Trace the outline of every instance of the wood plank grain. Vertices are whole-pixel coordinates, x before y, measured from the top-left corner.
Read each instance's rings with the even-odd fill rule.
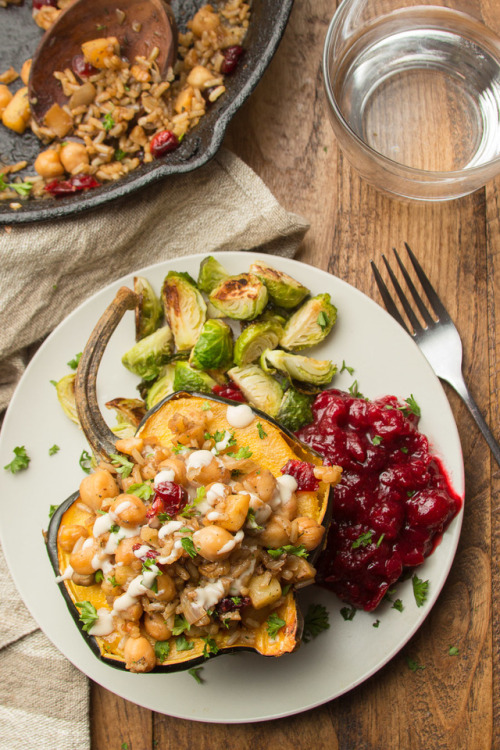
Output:
[[[91,683],[91,744],[92,750],[150,750],[153,746],[153,731],[152,712],[123,699],[100,686],[95,683]]]

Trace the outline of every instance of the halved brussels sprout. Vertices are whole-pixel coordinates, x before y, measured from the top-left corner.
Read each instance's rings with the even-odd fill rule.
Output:
[[[309,294],[309,290],[303,285],[287,274],[274,268],[263,261],[254,262],[250,267],[250,273],[255,274],[266,286],[271,300],[280,306],[287,309],[295,307]]]
[[[272,416],[276,416],[279,410],[283,395],[282,387],[275,378],[266,373],[257,365],[248,365],[244,367],[234,367],[227,372],[229,376],[235,384],[239,387],[250,404]]]
[[[311,347],[321,342],[330,332],[336,320],[337,314],[337,308],[332,304],[329,293],[324,293],[308,300],[290,317],[285,326],[283,335],[280,341],[280,346],[291,351],[299,351],[305,348]]]
[[[59,402],[64,412],[68,418],[80,427],[80,424],[76,408],[74,387],[76,375],[75,373],[70,373],[59,380],[56,384],[56,391]]]
[[[212,393],[212,388],[218,383],[206,373],[192,368],[186,361],[178,361],[175,365],[173,391],[182,391],[208,393]]]
[[[138,341],[155,332],[159,326],[163,315],[162,305],[148,280],[143,277],[134,277],[134,291],[140,297],[140,302],[135,310],[136,340]]]
[[[137,342],[130,350],[123,355],[122,360],[123,365],[129,370],[140,377],[144,380],[153,380],[159,376],[163,367],[169,360],[173,351],[173,338],[171,329],[166,325],[153,333]]]
[[[290,354],[282,350],[266,350],[261,357],[261,364],[268,373],[271,369],[280,371],[292,379],[316,385],[323,385],[330,382],[337,369],[335,365],[329,360],[319,360],[298,355]]]
[[[195,344],[200,334],[206,318],[206,304],[194,281],[187,273],[170,271],[164,281],[162,291],[162,297],[166,316],[172,330],[178,351],[190,350]]]
[[[146,405],[148,410],[150,409],[164,398],[174,392],[174,381],[176,366],[175,364],[169,364],[164,368],[163,373],[147,392],[146,397]]]
[[[146,412],[146,404],[140,399],[117,398],[105,403],[106,407],[116,411],[117,422],[111,431],[120,438],[126,438],[134,436],[139,425]]]
[[[208,256],[201,262],[199,272],[197,285],[200,290],[208,294],[223,281],[228,278],[230,274],[226,270],[213,256]]]
[[[280,338],[283,334],[283,328],[278,318],[273,318],[267,321],[251,323],[242,332],[236,341],[234,351],[234,362],[239,366],[244,366],[258,360],[265,349],[273,349],[278,345]]]
[[[313,421],[312,403],[313,403],[315,396],[301,393],[291,386],[284,394],[277,417],[277,420],[285,427],[294,432]]]
[[[233,334],[231,329],[228,324],[220,320],[207,320],[204,325],[201,333],[191,353],[189,363],[194,367],[198,369],[204,370],[224,368],[231,363],[233,354]]]
[[[236,276],[232,276],[219,284],[210,294],[210,302],[226,316],[233,319],[244,320],[252,320],[260,314],[267,304],[268,294],[266,286],[254,274],[241,274]]]

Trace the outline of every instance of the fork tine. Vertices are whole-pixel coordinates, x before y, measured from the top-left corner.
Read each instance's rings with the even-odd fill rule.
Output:
[[[428,327],[434,326],[435,322],[429,313],[427,308],[422,300],[409,275],[395,248],[393,248],[393,252],[410,291],[424,320]]]
[[[409,333],[410,333],[394,302],[384,281],[383,280],[377,267],[373,260],[371,262],[372,271],[374,275],[376,283],[387,310],[396,321]]]
[[[385,255],[381,255],[383,259],[392,282],[408,318],[415,333],[421,333],[423,330],[422,326],[415,314],[392,269]]]
[[[443,321],[449,321],[450,317],[447,311],[441,302],[430,282],[409,246],[405,241],[405,246],[416,273],[429,300],[438,318]]]

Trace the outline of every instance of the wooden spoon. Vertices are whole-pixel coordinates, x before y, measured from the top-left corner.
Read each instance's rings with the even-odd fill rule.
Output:
[[[161,74],[165,73],[173,65],[177,52],[177,31],[173,13],[169,5],[162,0],[77,0],[61,13],[51,28],[45,33],[34,55],[28,85],[30,104],[34,119],[41,125],[48,110],[55,104],[64,105],[68,100],[53,73],[72,67],[73,58],[81,54],[81,43],[102,37],[116,37],[120,44],[121,56],[132,62],[136,56],[149,56],[154,46],[160,49],[157,61]]]

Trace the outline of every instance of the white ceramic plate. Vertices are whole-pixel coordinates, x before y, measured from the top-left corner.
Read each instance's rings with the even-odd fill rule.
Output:
[[[397,596],[403,600],[405,610],[401,613],[383,604],[374,615],[359,611],[352,621],[343,621],[337,597],[314,586],[303,591],[304,608],[311,602],[323,603],[329,609],[331,628],[293,654],[276,659],[245,653],[213,659],[203,669],[204,684],[198,685],[188,673],[136,675],[116,670],[100,662],[91,652],[75,626],[56,584],[40,531],[47,527],[49,505],[60,503],[77,489],[83,475],[77,460],[86,446],[82,433],[61,411],[51,379],[58,379],[71,370],[65,364],[81,350],[97,320],[121,284],[133,285],[133,274],[145,275],[159,292],[164,276],[170,270],[189,271],[196,279],[202,254],[141,269],[99,292],[73,312],[42,345],[19,384],[7,414],[0,439],[0,468],[11,461],[14,446],[24,445],[32,460],[28,469],[15,475],[1,469],[0,534],[6,558],[21,596],[46,635],[85,674],[116,694],[150,709],[181,718],[220,723],[253,722],[281,717],[309,709],[345,693],[381,668],[409,640],[427,616],[444,583],[452,563],[460,533],[462,512],[455,518],[433,555],[420,567],[419,576],[430,580],[429,599],[423,607],[416,608],[410,580],[398,585]],[[335,378],[334,386],[347,389],[355,377],[363,393],[371,398],[391,393],[403,399],[413,393],[422,410],[421,430],[429,436],[434,451],[442,460],[456,492],[463,497],[464,485],[462,453],[454,419],[443,389],[413,341],[384,310],[352,286],[314,267],[275,257],[270,262],[308,286],[314,294],[328,291],[339,310],[338,321],[328,341],[315,350],[318,354],[355,368],[354,377],[345,372]],[[98,383],[99,403],[118,396],[135,397],[137,379],[121,366],[120,357],[134,341],[133,313],[127,313],[113,336],[102,362]],[[246,270],[254,257],[270,261],[264,254],[222,253],[219,260],[234,274]],[[49,458],[48,450],[55,442],[62,450]],[[371,627],[377,618],[381,621],[378,628]],[[115,417],[107,411],[111,425]]]

